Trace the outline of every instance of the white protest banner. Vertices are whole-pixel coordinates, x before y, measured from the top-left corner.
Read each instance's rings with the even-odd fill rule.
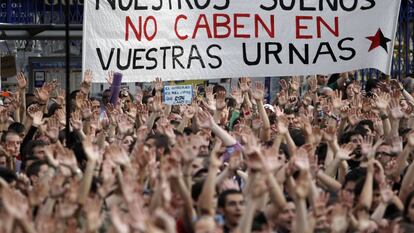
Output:
[[[255,77],[324,74],[348,71],[365,68],[375,68],[385,73],[390,73],[393,47],[401,0],[231,0],[85,0],[83,47],[83,69],[93,69],[95,75],[95,82],[105,82],[105,76],[108,70],[122,72],[125,82],[137,82],[152,81],[158,76],[164,80],[179,80],[225,78],[249,76]]]
[[[179,85],[177,86],[164,86],[163,91],[164,99],[164,103],[168,105],[175,105],[192,104],[193,94],[192,86],[190,85]]]

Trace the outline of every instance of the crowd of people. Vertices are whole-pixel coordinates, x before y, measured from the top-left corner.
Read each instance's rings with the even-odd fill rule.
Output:
[[[73,92],[68,102],[55,81],[46,83],[33,94],[28,93],[28,82],[22,73],[17,76],[18,91],[4,99],[0,111],[1,145],[0,150],[0,232],[83,233],[105,232],[124,233],[208,233],[219,232],[244,233],[251,232],[300,233],[323,232],[343,233],[350,232],[378,232],[407,233],[414,232],[414,166],[412,154],[414,147],[414,81],[409,76],[399,81],[386,76],[360,83],[349,73],[313,76],[305,79],[291,77],[280,80],[280,90],[272,103],[264,103],[264,84],[245,78],[239,79],[237,88],[230,91],[219,85],[205,87],[204,92],[195,93],[192,105],[170,106],[163,103],[163,81],[157,78],[153,84],[153,91],[132,93],[122,90],[116,103],[111,103],[113,92],[109,89],[104,91],[100,99],[91,97],[92,71],[86,71],[80,90]],[[70,130],[66,133],[66,105],[70,105]],[[113,82],[110,74],[107,82]]]

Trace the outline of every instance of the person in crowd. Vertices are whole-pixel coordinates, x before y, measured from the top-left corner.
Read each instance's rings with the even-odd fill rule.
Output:
[[[273,104],[265,104],[265,85],[245,77],[240,78],[236,88],[228,90],[219,85],[203,87],[190,105],[168,106],[163,103],[163,81],[157,77],[154,82],[152,91],[137,90],[136,94],[122,89],[117,104],[110,103],[111,89],[103,91],[101,100],[89,97],[93,75],[92,71],[86,71],[80,89],[71,94],[70,103],[65,103],[65,93],[58,89],[55,81],[47,82],[32,94],[27,93],[27,80],[21,72],[17,77],[18,89],[4,100],[0,108],[0,232],[10,233],[19,232],[33,233],[37,232],[184,233],[241,233],[256,232],[281,233],[414,232],[414,166],[412,154],[414,147],[414,102],[412,78],[408,77],[402,82],[386,77],[361,83],[354,78],[355,72],[309,77],[303,82],[298,76],[280,80],[280,89]],[[70,105],[70,126],[66,125],[66,104]],[[112,84],[112,73],[108,74],[108,85]],[[70,134],[64,134],[67,126]]]

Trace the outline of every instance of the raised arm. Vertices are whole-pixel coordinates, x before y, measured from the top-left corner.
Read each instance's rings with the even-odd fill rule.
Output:
[[[270,122],[267,114],[263,104],[264,90],[264,84],[256,81],[255,85],[255,89],[252,93],[252,97],[255,99],[257,104],[260,117],[263,123],[263,125],[261,133],[261,137],[263,141],[266,141],[270,139]]]
[[[81,186],[79,191],[78,202],[82,205],[84,205],[89,194],[91,187],[92,183],[93,175],[97,161],[99,157],[99,155],[94,148],[94,147],[90,138],[86,138],[83,142],[83,148],[88,159],[85,171],[81,182]]]
[[[212,132],[219,138],[220,138],[224,146],[229,147],[229,146],[233,146],[238,143],[237,142],[230,134],[215,123],[213,118],[208,112],[204,111],[199,111],[197,117],[198,122],[200,127],[203,128],[211,129]]]

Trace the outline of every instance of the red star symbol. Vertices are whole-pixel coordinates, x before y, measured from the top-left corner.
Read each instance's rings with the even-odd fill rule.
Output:
[[[382,32],[381,29],[378,29],[378,30],[374,36],[365,37],[371,41],[371,45],[368,51],[369,52],[374,49],[380,46],[387,52],[388,52],[387,45],[387,43],[391,41],[391,39],[385,37]]]

